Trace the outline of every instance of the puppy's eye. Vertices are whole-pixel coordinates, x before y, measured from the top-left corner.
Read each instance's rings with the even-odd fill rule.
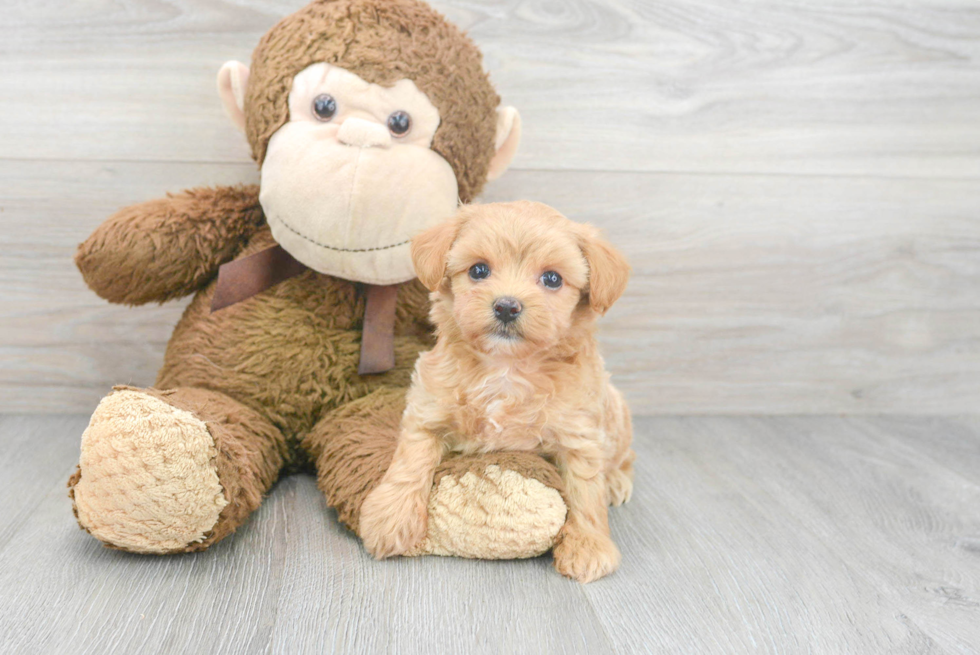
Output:
[[[400,110],[392,113],[387,120],[387,124],[390,131],[394,136],[398,137],[403,136],[408,133],[411,127],[411,117],[407,112]]]
[[[314,98],[312,106],[313,113],[318,120],[326,122],[332,119],[336,112],[337,108],[336,100],[330,94],[320,94]]]
[[[543,285],[550,289],[557,289],[561,287],[563,283],[562,277],[556,271],[547,271],[541,275],[540,279]]]
[[[474,280],[481,280],[490,276],[490,269],[488,265],[484,263],[478,263],[469,268],[469,277]]]

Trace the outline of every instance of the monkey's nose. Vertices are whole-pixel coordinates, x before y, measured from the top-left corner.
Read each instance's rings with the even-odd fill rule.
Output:
[[[494,314],[497,319],[505,324],[516,320],[522,311],[522,305],[516,298],[510,297],[502,297],[495,300],[493,306]]]
[[[343,144],[356,147],[372,147],[389,148],[392,142],[390,133],[386,126],[375,122],[355,117],[344,119],[337,134],[338,140]]]

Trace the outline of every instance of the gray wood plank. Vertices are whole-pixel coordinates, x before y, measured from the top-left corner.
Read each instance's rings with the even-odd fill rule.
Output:
[[[88,422],[86,417],[69,415],[44,417],[0,415],[0,444],[3,454],[0,458],[0,550],[4,547],[21,527],[32,519],[34,511],[50,489],[52,481],[61,481],[63,486],[77,463],[79,439]]]
[[[296,617],[276,622],[271,651],[284,654],[300,652],[401,653],[612,653],[610,644],[580,586],[559,576],[551,566],[550,558],[505,562],[435,558],[400,559],[378,562],[368,556],[356,538],[337,523],[309,478],[302,481],[307,494],[290,509],[297,511],[293,520],[304,528],[291,534],[285,558],[293,563],[285,572],[276,611],[278,617]]]
[[[0,649],[4,652],[159,653],[348,652],[729,652],[967,653],[980,651],[980,569],[973,537],[980,531],[980,485],[941,463],[958,454],[955,441],[924,442],[932,456],[924,458],[911,433],[946,430],[945,420],[913,418],[658,418],[637,420],[638,482],[632,503],[612,511],[612,529],[625,557],[618,573],[584,588],[555,574],[547,558],[516,562],[488,562],[433,558],[374,562],[336,521],[307,475],[281,480],[250,524],[208,552],[190,556],[138,557],[104,549],[74,525],[60,472],[45,457],[28,458],[0,472],[37,476],[36,486],[24,491],[41,501],[0,552]],[[47,432],[52,453],[58,445],[74,457],[82,416],[65,419],[19,418],[0,424],[6,437]],[[951,429],[969,431],[969,425],[957,419]],[[980,434],[964,431],[972,444]]]
[[[840,178],[526,173],[504,177],[488,194],[489,198],[533,197],[560,208],[573,218],[598,224],[629,255],[635,272],[623,300],[599,324],[610,368],[640,414],[705,413],[970,413],[980,406],[980,321],[980,224],[976,219],[980,191],[967,181],[920,182]]]
[[[880,430],[884,430],[896,441],[939,466],[947,468],[956,474],[976,484],[980,484],[980,415],[936,418],[932,417],[890,416],[875,417],[872,421]],[[964,547],[980,550],[980,533],[974,537],[963,537]]]
[[[627,0],[522,1],[456,0],[433,3],[477,40],[503,99],[523,112],[526,139],[515,163],[521,169],[619,170],[978,177],[980,169],[980,10],[967,0],[866,3],[862,0],[787,3],[773,0],[748,3]],[[248,156],[240,136],[225,121],[214,93],[214,75],[226,59],[247,60],[260,35],[282,16],[304,4],[304,0],[221,2],[132,1],[76,2],[15,3],[6,10],[0,82],[4,97],[0,134],[4,158],[246,162]]]
[[[809,517],[823,509],[823,516],[814,520],[831,537],[830,546],[880,583],[896,586],[904,613],[949,652],[980,652],[980,550],[976,548],[980,525],[980,485],[934,458],[924,457],[922,451],[895,438],[888,423],[880,424],[877,419],[827,420],[819,431],[802,419],[773,420],[756,444],[787,462],[784,468],[767,477],[767,481],[784,480],[778,491],[796,516]]]
[[[824,552],[823,562],[814,564],[817,581],[804,576],[786,576],[797,589],[807,584],[834,584],[834,594],[848,593],[844,582],[828,582],[835,578],[860,583],[878,594],[882,625],[889,640],[898,636],[917,652],[933,641],[945,652],[977,652],[980,648],[980,564],[974,538],[980,529],[980,486],[896,440],[879,419],[799,418],[748,419],[654,419],[643,422],[645,433],[660,433],[661,457],[671,455],[670,470],[656,470],[657,490],[674,498],[678,476],[690,481],[696,496],[720,489],[750,506],[752,512],[782,524],[778,530],[758,529],[740,515],[719,512],[712,526],[726,534],[746,528],[784,555],[790,549],[796,554],[789,560],[796,566]],[[679,533],[711,534],[700,526],[698,517],[713,505],[694,500]],[[845,611],[846,622],[861,632],[862,639],[873,635],[867,619],[853,613],[857,605],[842,598],[839,607]],[[739,539],[734,550],[725,551],[740,573],[752,558]],[[586,589],[599,608],[615,601]],[[814,651],[850,651],[854,648],[823,645]],[[769,556],[766,564],[784,568],[779,558]],[[677,458],[694,466],[677,466]],[[782,540],[793,534],[791,544]],[[845,628],[833,634],[847,635]],[[629,595],[618,602],[630,603]]]
[[[599,324],[609,367],[638,414],[709,413],[970,413],[980,406],[980,222],[976,221],[980,192],[973,181],[864,179],[805,177],[544,172],[514,171],[490,187],[486,200],[535,198],[556,206],[574,219],[598,224],[631,258],[635,273],[624,298]],[[113,383],[150,384],[183,303],[130,309],[106,304],[86,289],[71,261],[75,246],[116,207],[189,186],[256,179],[253,166],[148,163],[0,162],[0,202],[5,228],[0,236],[0,390],[0,410],[88,412]]]
[[[0,183],[0,218],[5,228],[0,237],[0,279],[4,280],[0,310],[0,375],[12,383],[0,386],[5,392],[0,404],[5,410],[28,411],[33,407],[47,411],[89,412],[114,384],[150,385],[154,380],[172,330],[188,301],[182,301],[133,309],[107,304],[89,290],[71,261],[77,245],[110,214],[125,205],[159,197],[170,191],[210,184],[252,183],[258,180],[254,165],[132,164],[100,162],[78,168],[71,164],[16,162],[0,163],[5,178]]]
[[[878,580],[839,556],[757,483],[785,465],[781,457],[752,448],[752,462],[741,456],[742,449],[755,445],[757,422],[765,428],[766,420],[690,418],[647,418],[636,421],[636,484],[633,501],[611,513],[612,532],[624,555],[620,571],[585,588],[618,652],[736,653],[753,652],[828,653],[945,652],[922,628],[902,613],[891,586],[902,580]],[[824,435],[825,418],[803,420],[818,435]],[[807,494],[807,488],[786,489],[787,493]],[[836,475],[825,481],[835,485]]]
[[[288,479],[282,485],[282,492],[270,498],[245,528],[204,554],[188,556],[138,556],[105,549],[75,525],[63,480],[53,486],[30,520],[0,553],[0,587],[6,591],[0,598],[0,646],[7,653],[75,652],[94,655],[141,652],[178,653],[202,652],[225,653],[265,653],[274,619],[276,593],[285,567],[291,565],[283,555],[289,516],[280,506],[298,479]]]
[[[376,563],[335,519],[310,476],[293,476],[280,481],[261,509],[243,529],[205,553],[183,556],[141,557],[104,549],[75,525],[64,485],[65,472],[47,469],[45,462],[27,461],[11,467],[47,483],[47,493],[36,488],[25,489],[38,506],[0,552],[0,649],[4,652],[165,653],[475,652],[606,653],[612,650],[579,585],[566,580],[553,571],[547,558],[512,563],[430,558]],[[55,432],[48,441],[77,457],[77,430]],[[27,418],[2,424],[4,428],[34,422],[36,428],[53,422]],[[60,421],[74,429],[82,420],[80,416]]]

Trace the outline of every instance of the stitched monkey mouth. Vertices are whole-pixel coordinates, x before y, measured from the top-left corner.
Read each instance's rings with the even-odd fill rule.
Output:
[[[337,252],[354,253],[364,253],[391,249],[406,245],[410,243],[412,239],[407,239],[399,242],[387,245],[367,248],[343,248],[322,243],[310,237],[294,227],[278,215],[267,215],[267,218],[274,220],[291,232],[297,236],[312,244],[321,248]]]

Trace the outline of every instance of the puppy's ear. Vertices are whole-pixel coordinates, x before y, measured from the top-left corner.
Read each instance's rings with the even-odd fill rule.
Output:
[[[615,303],[625,290],[631,270],[630,266],[625,257],[617,249],[604,239],[596,228],[586,224],[582,231],[580,244],[589,268],[588,296],[591,308],[602,315]]]
[[[445,276],[447,264],[447,255],[459,231],[460,221],[457,217],[424,231],[413,239],[411,245],[411,255],[415,271],[423,285],[431,291],[435,291],[440,285]]]

